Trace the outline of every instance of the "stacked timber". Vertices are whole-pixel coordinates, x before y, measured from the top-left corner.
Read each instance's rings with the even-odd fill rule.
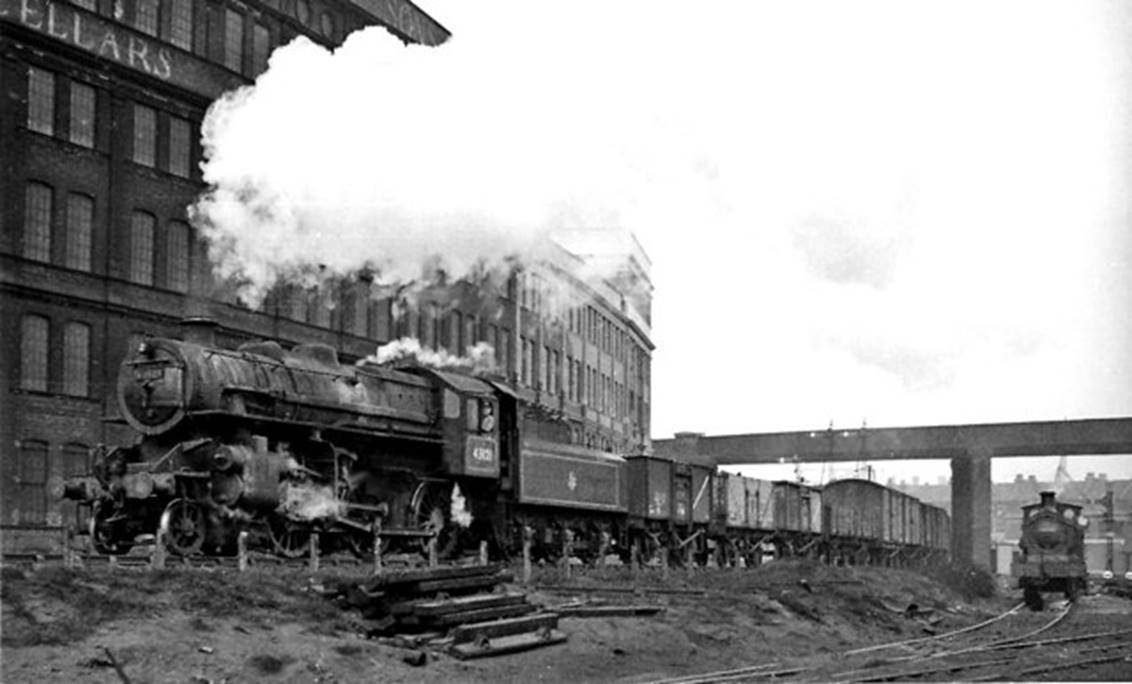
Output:
[[[445,567],[381,573],[357,585],[339,587],[336,598],[346,607],[359,609],[370,623],[369,636],[391,639],[396,643],[416,647],[421,645],[444,646],[457,658],[470,658],[502,654],[563,642],[567,637],[557,630],[558,614],[540,612],[540,607],[529,602],[525,593],[506,591],[503,585],[513,580],[513,576],[499,565]]]

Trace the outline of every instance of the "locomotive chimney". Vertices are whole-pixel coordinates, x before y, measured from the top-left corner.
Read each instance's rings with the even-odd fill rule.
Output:
[[[1055,492],[1051,491],[1044,491],[1039,494],[1041,498],[1040,502],[1043,507],[1052,506],[1054,505],[1055,496]]]
[[[181,320],[180,324],[182,335],[184,341],[208,347],[215,347],[215,332],[218,325],[216,321],[205,317],[189,317]]]

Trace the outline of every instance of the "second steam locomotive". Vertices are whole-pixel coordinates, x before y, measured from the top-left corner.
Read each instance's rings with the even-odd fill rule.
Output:
[[[377,538],[390,548],[419,549],[433,539],[442,553],[453,554],[466,542],[487,541],[495,555],[514,553],[528,529],[536,555],[625,556],[633,546],[652,559],[665,552],[682,562],[757,563],[768,555],[806,554],[851,562],[936,562],[946,556],[950,531],[947,512],[867,480],[845,480],[817,488],[794,482],[767,482],[644,454],[621,456],[571,444],[568,425],[525,401],[501,379],[460,370],[407,365],[341,364],[332,347],[304,344],[287,351],[275,342],[250,343],[234,350],[177,339],[146,338],[120,366],[116,396],[121,417],[139,436],[135,444],[95,450],[89,475],[67,481],[64,495],[91,506],[91,538],[99,552],[124,553],[143,535],[161,534],[171,552],[182,555],[228,553],[244,531],[254,543],[289,557],[306,553],[316,532],[321,551],[347,550],[364,555]]]

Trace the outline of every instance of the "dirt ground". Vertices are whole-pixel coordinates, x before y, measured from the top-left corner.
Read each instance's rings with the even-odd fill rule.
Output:
[[[939,575],[935,580],[914,572],[877,568],[834,568],[803,561],[778,561],[756,569],[646,572],[631,576],[627,567],[573,572],[568,581],[557,569],[538,569],[528,598],[549,608],[579,600],[612,605],[647,604],[664,606],[665,611],[650,617],[562,618],[559,628],[569,636],[566,643],[517,654],[465,661],[427,649],[427,663],[414,667],[403,660],[413,652],[365,638],[366,624],[357,615],[341,610],[321,593],[335,582],[361,579],[358,575],[286,571],[182,570],[4,570],[2,578],[2,672],[4,682],[402,682],[638,682],[762,663],[830,660],[842,651],[865,644],[893,641],[956,628],[998,613],[1013,601],[1007,594],[977,599],[978,579]],[[1117,604],[1112,620],[1132,627],[1132,617]],[[652,587],[661,592],[607,590]],[[577,589],[548,588],[566,583]]]

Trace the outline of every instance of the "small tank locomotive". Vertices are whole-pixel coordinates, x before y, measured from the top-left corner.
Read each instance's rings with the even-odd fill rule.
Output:
[[[1025,603],[1036,611],[1044,606],[1043,592],[1064,592],[1067,599],[1074,600],[1087,586],[1087,572],[1084,555],[1084,538],[1088,522],[1082,515],[1082,506],[1056,500],[1054,491],[1040,492],[1040,502],[1023,507],[1023,518],[1021,530],[1020,549],[1012,564],[1012,575],[1018,578],[1018,586],[1023,590]]]

